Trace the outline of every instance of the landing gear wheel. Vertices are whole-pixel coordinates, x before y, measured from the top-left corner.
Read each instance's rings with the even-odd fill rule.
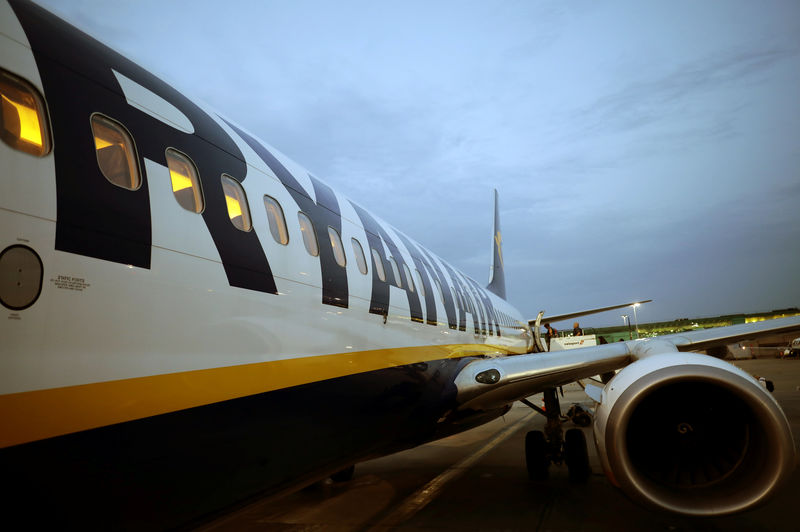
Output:
[[[340,483],[349,481],[353,478],[354,474],[355,465],[352,465],[330,476],[334,483]]]
[[[547,454],[548,446],[543,432],[537,430],[526,433],[525,444],[525,450],[526,462],[529,478],[534,481],[545,480],[548,478],[548,469],[550,461]]]
[[[568,469],[570,482],[581,483],[587,481],[591,473],[588,456],[588,451],[585,436],[582,430],[573,428],[566,431],[564,443],[564,456]]]

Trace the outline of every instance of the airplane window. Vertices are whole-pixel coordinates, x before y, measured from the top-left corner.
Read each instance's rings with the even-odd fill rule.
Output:
[[[298,218],[305,248],[310,255],[315,257],[319,255],[319,250],[316,235],[311,220],[302,211],[298,211]]]
[[[236,179],[226,174],[222,174],[221,179],[229,217],[234,226],[238,229],[246,232],[252,230],[249,208],[244,189]]]
[[[407,283],[411,292],[415,292],[414,284],[410,271],[407,265],[404,262],[403,266],[403,270],[405,277]]]
[[[366,259],[364,255],[363,249],[359,242],[356,238],[352,238],[351,241],[354,253],[359,271],[363,274],[367,274],[368,271],[367,266]]]
[[[174,196],[178,202],[184,209],[197,213],[201,213],[204,208],[204,201],[199,179],[199,175],[195,165],[188,156],[172,148],[168,148],[166,151],[167,164],[169,168],[172,187]]]
[[[141,184],[141,179],[133,141],[125,128],[119,123],[103,115],[93,114],[91,118],[91,126],[93,134],[98,165],[102,173],[109,182],[113,184],[129,190],[137,190]]]
[[[338,265],[342,267],[346,267],[346,259],[344,251],[340,237],[338,232],[332,227],[328,225],[328,232],[331,244],[335,259]]]
[[[417,278],[417,285],[419,289],[419,291],[422,297],[426,297],[424,283],[423,283],[421,274],[420,274],[419,270],[415,269],[415,271]]]
[[[269,229],[275,241],[280,244],[285,245],[289,243],[289,238],[283,210],[277,200],[269,196],[265,195],[263,199],[268,218]],[[302,222],[301,229],[302,231]]]
[[[376,272],[380,280],[384,282],[386,281],[386,277],[383,263],[379,253],[376,249],[372,248],[371,247],[371,251]]]
[[[400,288],[402,288],[402,281],[400,277],[399,270],[395,258],[390,255],[389,260],[390,266],[392,270],[394,277],[395,281],[395,285]]]
[[[40,157],[50,152],[49,128],[44,105],[36,89],[26,82],[4,71],[0,71],[0,138],[13,148]]]

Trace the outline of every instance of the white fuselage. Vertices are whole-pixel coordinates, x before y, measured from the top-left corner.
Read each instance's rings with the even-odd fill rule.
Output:
[[[269,146],[261,144],[288,170],[302,189],[290,191],[265,161],[215,111],[199,106],[232,139],[245,159],[246,175],[240,175],[252,218],[252,229],[270,266],[278,294],[231,286],[217,246],[202,215],[183,209],[174,197],[166,161],[142,156],[142,178],[146,181],[149,204],[151,244],[148,268],[57,249],[59,210],[55,158],[69,158],[65,142],[55,134],[51,154],[37,158],[0,143],[3,174],[0,184],[0,247],[23,244],[40,255],[45,273],[38,301],[24,310],[5,309],[0,331],[3,341],[0,362],[0,397],[39,420],[32,425],[12,414],[14,429],[4,433],[4,446],[337,377],[426,361],[474,355],[520,353],[528,350],[529,334],[518,311],[376,217],[382,234],[394,243],[393,251],[379,235],[383,255],[409,266],[415,286],[427,275],[430,288],[424,296],[414,287],[422,306],[423,321],[412,321],[406,273],[400,273],[405,290],[389,283],[389,311],[384,315],[370,312],[374,278],[367,234],[353,203],[336,192],[345,257],[347,303],[343,306],[323,304],[321,259],[307,253],[296,214],[302,210],[291,191],[317,201],[310,174]],[[119,86],[110,88],[135,112],[154,117],[178,136],[194,132],[194,123],[164,97],[113,70]],[[47,102],[49,98],[25,32],[5,2],[0,33],[3,54],[1,67],[35,85]],[[284,211],[289,240],[285,246],[271,237],[263,196],[276,199]],[[444,299],[435,287],[433,268],[416,269],[414,255],[423,256],[445,281],[442,285],[465,322],[463,327],[450,328]],[[369,269],[366,275],[357,269],[351,239],[357,239],[366,253]],[[88,115],[71,130],[91,149]],[[434,300],[435,318],[426,309],[429,297]],[[142,134],[134,132],[133,141],[140,144]],[[112,183],[104,183],[110,192],[118,192]],[[103,233],[102,219],[93,230]],[[164,148],[174,145],[165,137]]]

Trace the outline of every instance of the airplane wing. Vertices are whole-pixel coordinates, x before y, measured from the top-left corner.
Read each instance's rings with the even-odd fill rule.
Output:
[[[488,410],[538,393],[547,388],[559,386],[606,372],[619,369],[655,352],[670,353],[704,350],[766,335],[788,333],[800,330],[800,317],[789,317],[761,322],[679,333],[647,339],[635,340],[555,352],[527,354],[474,361],[463,368],[455,381],[458,391],[459,409],[471,409]]]
[[[650,299],[609,306],[584,310],[569,313],[554,315],[545,315],[543,310],[537,318],[528,320],[529,325],[532,327],[541,323],[555,323],[568,320],[575,318],[604,312],[616,309],[634,306],[643,304],[653,301]]]

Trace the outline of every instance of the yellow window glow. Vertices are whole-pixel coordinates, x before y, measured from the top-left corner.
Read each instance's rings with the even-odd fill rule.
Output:
[[[199,174],[194,164],[188,156],[172,148],[168,148],[165,153],[170,175],[172,189],[177,202],[185,209],[197,213],[201,213],[204,208],[204,202],[199,178]]]
[[[252,227],[251,222],[248,204],[244,190],[240,183],[232,177],[226,174],[222,174],[221,178],[223,189],[226,199],[227,208],[230,220],[236,228],[242,231],[250,231]]]
[[[99,168],[104,176],[110,183],[129,190],[137,190],[141,184],[141,180],[137,158],[133,141],[130,135],[121,123],[103,115],[93,114],[90,121],[95,147],[95,152]]]
[[[177,170],[170,169],[170,173],[172,188],[173,192],[181,191],[192,187],[193,186],[191,178],[185,174],[181,173]]]
[[[50,146],[45,109],[41,98],[35,88],[26,82],[4,71],[0,71],[0,136],[10,147],[37,156],[43,156],[50,152]]]
[[[15,109],[20,126],[20,131],[19,136],[22,140],[33,144],[39,147],[43,145],[41,130],[38,114],[36,109],[11,100],[6,95],[2,95],[3,103],[11,105]]]
[[[240,203],[236,198],[226,195],[226,204],[229,215],[231,219],[242,216],[242,211]]]
[[[112,143],[105,139],[97,136],[94,136],[94,138],[96,150],[100,150],[107,147],[112,146]]]

